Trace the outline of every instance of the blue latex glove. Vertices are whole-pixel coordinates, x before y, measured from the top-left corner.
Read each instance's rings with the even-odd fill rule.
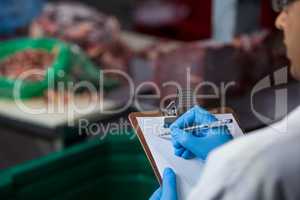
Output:
[[[163,182],[162,186],[153,193],[149,200],[177,200],[176,180],[176,176],[172,169],[168,168],[166,168],[164,172],[163,178]]]
[[[176,155],[185,159],[191,159],[195,157],[205,160],[210,152],[214,149],[233,139],[227,127],[226,126],[197,132],[197,137],[193,134],[186,132],[182,129],[188,126],[204,124],[213,122],[218,120],[213,115],[199,106],[195,106],[190,110],[177,119],[171,126],[172,141],[175,151],[175,155]]]

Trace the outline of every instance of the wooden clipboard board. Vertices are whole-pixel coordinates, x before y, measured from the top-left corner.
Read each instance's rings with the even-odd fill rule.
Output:
[[[135,131],[142,146],[144,150],[156,177],[160,184],[162,184],[162,177],[161,177],[157,166],[155,162],[154,158],[146,141],[140,126],[138,124],[137,118],[140,117],[160,117],[164,115],[160,112],[134,112],[129,114],[129,119],[132,126]],[[213,114],[224,113],[230,113],[234,115],[235,118],[237,116],[231,108],[216,108],[214,109],[210,109],[210,112]]]
[[[132,126],[135,131],[142,146],[150,163],[155,175],[161,185],[162,181],[162,177],[161,177],[156,164],[153,156],[142,132],[137,120],[138,117],[158,117],[162,116],[162,113],[158,112],[135,112],[129,114],[129,119]]]

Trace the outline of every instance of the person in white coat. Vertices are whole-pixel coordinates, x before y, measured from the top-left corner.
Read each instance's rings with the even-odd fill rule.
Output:
[[[233,141],[227,128],[222,128],[215,129],[209,132],[203,132],[201,137],[197,137],[184,131],[183,128],[187,125],[198,123],[207,123],[216,120],[213,115],[199,107],[195,107],[183,115],[171,126],[172,138],[175,154],[184,159],[193,159],[196,157],[207,160],[205,166],[199,181],[188,200],[300,200],[300,107],[295,110],[279,123],[257,131]],[[276,27],[284,32],[284,42],[287,48],[287,55],[291,62],[291,74],[296,78],[300,80],[300,0],[273,0],[274,9],[281,12],[276,21]],[[164,173],[162,187],[157,190],[150,198],[150,200],[178,200],[176,188],[176,175],[172,169],[166,169]]]

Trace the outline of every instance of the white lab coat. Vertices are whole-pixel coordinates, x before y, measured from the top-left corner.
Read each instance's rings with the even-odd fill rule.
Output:
[[[211,153],[208,159],[202,175],[197,185],[188,199],[193,200],[283,200],[287,199],[292,200],[300,199],[300,107],[299,107],[287,117],[280,122],[261,130],[256,131],[247,136],[235,140],[217,149]]]

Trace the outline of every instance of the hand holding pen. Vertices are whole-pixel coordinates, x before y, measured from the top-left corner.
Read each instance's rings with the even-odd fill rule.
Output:
[[[208,154],[214,149],[228,142],[233,138],[230,133],[228,128],[225,125],[233,122],[230,120],[218,121],[215,116],[210,113],[199,106],[195,106],[190,110],[177,119],[170,127],[171,136],[174,149],[175,155],[181,157],[185,159],[191,159],[195,157],[206,160]],[[200,126],[194,126],[195,124]]]

